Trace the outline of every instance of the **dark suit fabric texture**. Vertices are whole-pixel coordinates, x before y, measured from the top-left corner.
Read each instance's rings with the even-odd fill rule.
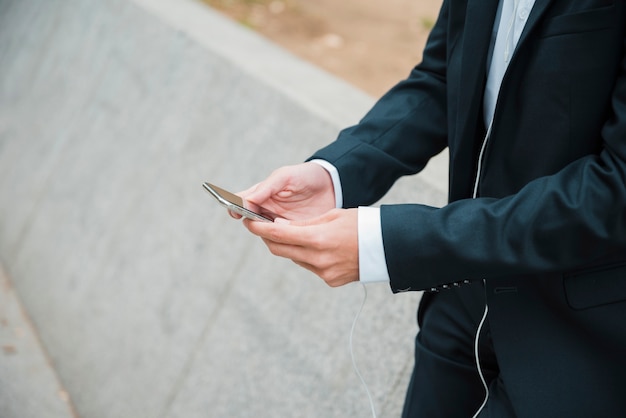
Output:
[[[626,417],[626,69],[625,46],[626,6],[624,0],[536,0],[502,82],[491,130],[480,164],[479,157],[486,131],[482,111],[489,48],[498,0],[445,0],[420,62],[407,77],[383,96],[358,124],[342,131],[337,140],[312,156],[334,163],[340,174],[345,208],[372,204],[382,197],[399,177],[419,173],[433,155],[449,148],[449,203],[442,209],[419,204],[381,205],[382,236],[392,292],[425,290],[419,313],[420,333],[416,350],[471,365],[464,334],[475,331],[484,307],[474,301],[481,297],[490,307],[484,335],[494,353],[486,353],[491,398],[481,416],[558,417]],[[437,326],[456,330],[457,347],[439,347]],[[419,345],[420,338],[435,341],[442,354]],[[468,319],[457,325],[445,317],[465,311]],[[414,391],[426,391],[427,381],[414,376]],[[453,404],[463,384],[445,394]],[[460,411],[416,416],[468,416]],[[472,402],[479,406],[484,395],[478,391]],[[465,280],[472,281],[468,286],[446,286]],[[472,385],[481,385],[474,366]],[[477,174],[479,179],[476,198],[474,191]]]

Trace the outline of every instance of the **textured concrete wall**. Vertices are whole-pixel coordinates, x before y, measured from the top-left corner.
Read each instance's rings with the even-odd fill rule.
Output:
[[[360,285],[332,289],[288,261],[271,257],[263,245],[221,210],[200,187],[205,179],[238,191],[259,180],[277,166],[300,161],[335,137],[340,128],[356,121],[374,100],[193,2],[185,0],[105,0],[0,0],[0,257],[15,290],[34,325],[43,350],[70,399],[70,406],[80,417],[367,417],[370,406],[352,368],[348,346],[349,328],[363,296]],[[411,366],[417,294],[392,296],[385,285],[369,287],[369,298],[354,335],[356,357],[372,393],[380,416],[398,416]],[[386,201],[417,201],[443,205],[445,164],[437,163],[425,177],[402,180]]]

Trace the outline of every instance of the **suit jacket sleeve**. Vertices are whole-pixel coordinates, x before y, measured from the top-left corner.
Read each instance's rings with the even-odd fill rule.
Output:
[[[382,206],[381,211],[383,235],[388,266],[393,290],[424,289],[462,279],[477,279],[570,270],[592,263],[624,259],[626,252],[626,58],[623,57],[612,95],[610,112],[601,132],[603,147],[599,153],[585,156],[569,164],[555,174],[538,178],[530,182],[515,194],[502,198],[484,198],[460,200],[440,209],[418,205]],[[626,42],[622,42],[622,51],[626,49]]]
[[[401,82],[383,96],[357,125],[343,130],[336,141],[319,151],[312,157],[327,160],[338,168],[343,190],[344,207],[353,207],[372,204],[381,198],[400,176],[416,173],[423,169],[430,158],[444,149],[447,145],[446,118],[446,42],[447,0],[442,7],[439,18],[431,33],[424,52],[422,63],[415,68],[407,79]]]
[[[570,270],[592,263],[625,258],[626,250],[626,60],[623,56],[626,44],[622,38],[620,47],[622,56],[614,84],[607,118],[601,129],[602,150],[579,158],[552,174],[536,178],[506,197],[457,200],[441,209],[417,204],[381,206],[381,220],[385,252],[392,290],[421,290],[464,279],[479,279]],[[419,171],[430,156],[445,146],[446,102],[445,34],[447,13],[445,2],[441,15],[426,48],[423,63],[415,69],[407,81],[400,84],[381,100],[359,126],[343,131],[337,142],[319,153],[317,157],[328,159],[337,166],[348,196],[348,205],[369,203],[382,195],[398,176]]]

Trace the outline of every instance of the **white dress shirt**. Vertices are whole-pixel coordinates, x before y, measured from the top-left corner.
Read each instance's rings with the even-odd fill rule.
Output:
[[[490,126],[493,117],[502,80],[534,4],[536,0],[500,0],[494,26],[492,38],[492,51],[488,63],[489,71],[484,93],[483,109],[485,126]],[[383,282],[390,282],[384,251],[380,214],[380,209],[375,207],[358,207],[359,280],[364,283]],[[322,160],[312,160],[324,167],[330,174],[333,181],[337,207],[342,207],[342,190],[338,170],[331,164]]]

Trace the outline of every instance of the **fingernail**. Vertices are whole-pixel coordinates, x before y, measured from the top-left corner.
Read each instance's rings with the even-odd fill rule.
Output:
[[[278,217],[274,219],[275,224],[276,223],[283,224],[289,224],[290,222],[289,220],[282,218]]]

